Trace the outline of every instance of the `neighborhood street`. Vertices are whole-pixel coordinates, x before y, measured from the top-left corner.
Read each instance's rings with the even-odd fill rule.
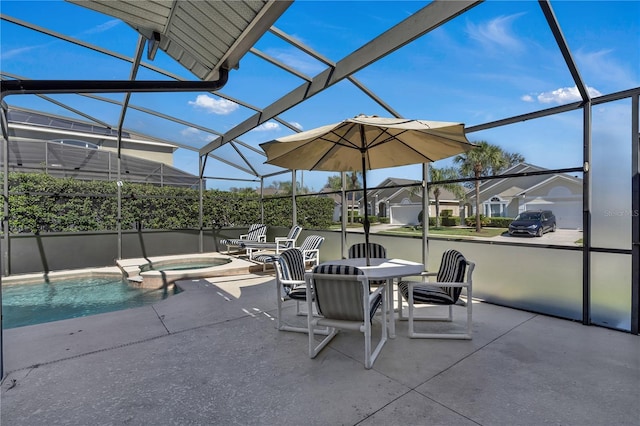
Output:
[[[546,233],[541,237],[517,236],[512,236],[505,234],[492,237],[474,237],[474,239],[485,239],[498,242],[525,243],[530,244],[542,244],[569,245],[574,246],[578,240],[583,239],[583,234],[582,230],[570,229],[557,229],[556,232],[550,232]],[[375,233],[392,230],[396,228],[402,228],[402,225],[382,224],[371,224],[370,233]],[[363,232],[363,228],[349,228],[348,232]]]

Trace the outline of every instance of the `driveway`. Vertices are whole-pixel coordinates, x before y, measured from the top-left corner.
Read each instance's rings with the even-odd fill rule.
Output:
[[[576,241],[583,239],[583,231],[574,229],[557,229],[556,232],[547,232],[541,237],[517,236],[512,236],[507,233],[493,237],[474,237],[474,239],[485,239],[493,241],[516,243],[555,245],[564,245],[577,246]],[[401,228],[403,225],[381,224],[372,224],[369,232],[373,233]],[[363,232],[362,228],[350,228],[347,232]]]
[[[489,238],[493,241],[518,242],[533,244],[538,244],[569,245],[577,245],[576,241],[583,238],[583,234],[582,230],[558,229],[554,232],[550,232],[546,233],[541,237],[517,236],[512,236],[507,233],[495,237]]]

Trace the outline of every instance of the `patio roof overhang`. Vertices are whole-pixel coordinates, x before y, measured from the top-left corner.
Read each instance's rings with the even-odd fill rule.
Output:
[[[237,67],[240,60],[293,2],[288,0],[244,1],[223,2],[218,0],[184,1],[168,0],[137,0],[133,2],[105,0],[65,0],[67,1],[117,18],[128,24],[147,39],[148,52],[147,57],[152,60],[156,50],[160,48],[203,81],[220,80],[220,70],[229,70]]]

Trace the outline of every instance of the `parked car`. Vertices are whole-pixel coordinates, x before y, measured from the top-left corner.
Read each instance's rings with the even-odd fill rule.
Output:
[[[556,219],[552,211],[546,210],[539,211],[528,211],[522,212],[509,224],[509,235],[528,235],[540,237],[546,232],[556,232]]]

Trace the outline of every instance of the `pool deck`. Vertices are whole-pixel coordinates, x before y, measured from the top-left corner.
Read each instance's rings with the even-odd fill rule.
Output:
[[[200,278],[232,276],[264,271],[264,266],[260,263],[249,261],[237,256],[232,256],[215,252],[203,253],[121,259],[116,261],[115,266],[55,271],[44,273],[19,274],[2,278],[2,283],[9,285],[19,283],[39,283],[44,280],[51,281],[87,276],[95,277],[96,276],[123,277],[144,287],[155,288],[161,288],[179,280]],[[211,260],[215,258],[229,260],[228,263],[205,268],[158,271],[150,271],[140,272],[140,267],[153,263],[183,261],[193,263],[202,260]]]
[[[422,340],[408,339],[404,322],[396,325],[398,336],[387,342],[371,371],[363,368],[363,341],[360,333],[342,333],[313,360],[308,357],[308,340],[305,334],[278,331],[275,327],[276,303],[274,278],[267,274],[249,274],[178,282],[184,291],[156,304],[135,309],[6,330],[4,334],[4,361],[6,377],[1,385],[1,425],[101,425],[126,424],[149,425],[377,425],[637,425],[640,414],[640,337],[633,335],[479,302],[474,303],[472,341]],[[285,304],[290,318],[296,308],[290,300]],[[374,320],[374,334],[379,324]]]

